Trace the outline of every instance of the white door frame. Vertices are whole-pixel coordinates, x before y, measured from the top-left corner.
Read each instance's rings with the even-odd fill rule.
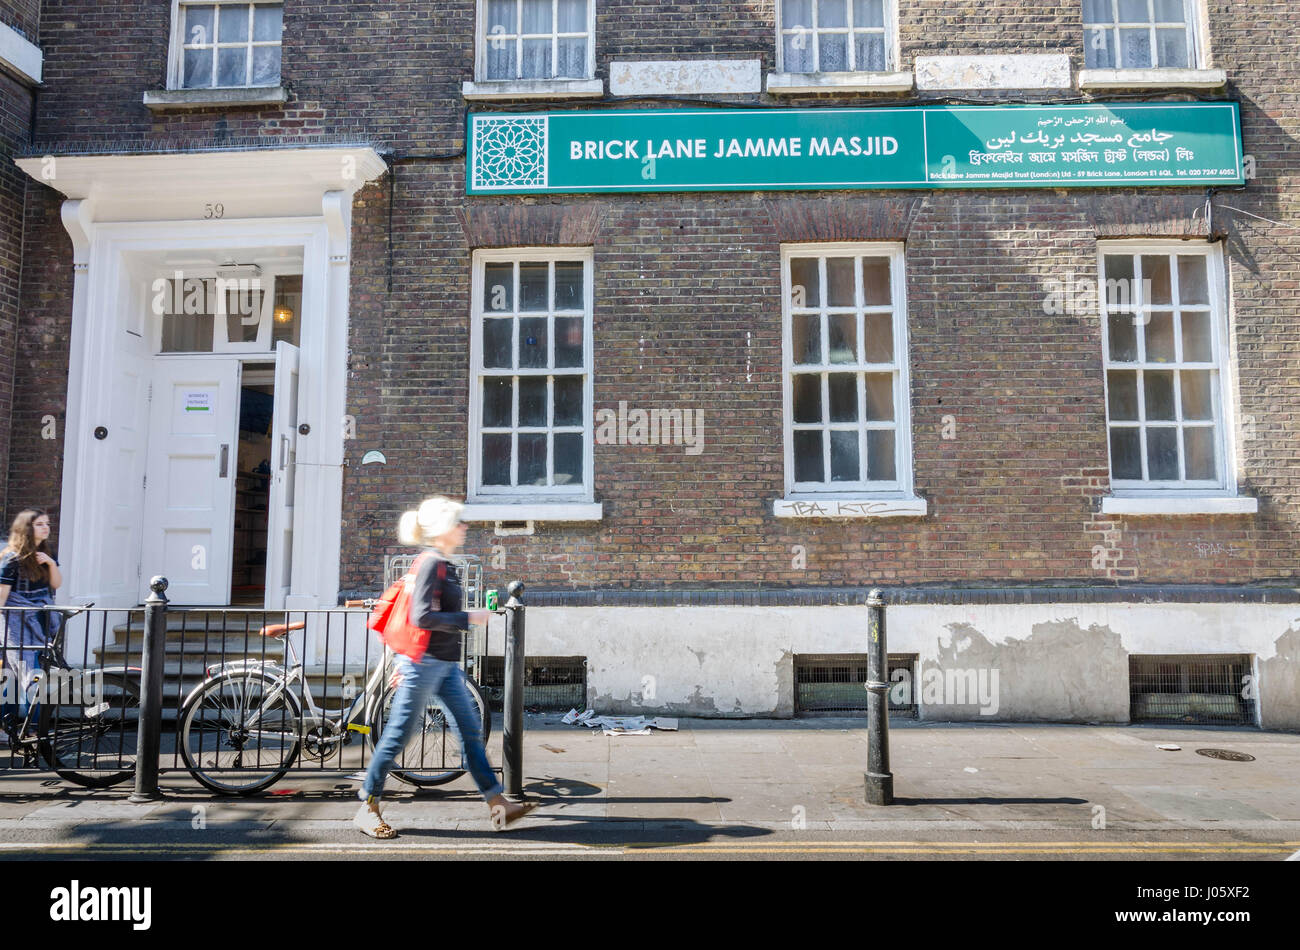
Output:
[[[335,605],[338,593],[347,345],[351,194],[344,191],[326,191],[317,217],[95,223],[89,199],[65,201],[62,217],[74,245],[74,285],[60,521],[60,555],[68,582],[60,592],[63,602],[94,600],[102,606],[129,606],[103,601],[102,563],[119,553],[107,551],[106,493],[110,481],[96,475],[111,458],[113,439],[97,440],[93,434],[109,404],[114,333],[122,332],[123,300],[130,296],[129,256],[180,250],[215,251],[274,246],[303,248],[303,280],[299,417],[312,431],[299,439],[293,552],[294,574],[287,610]]]

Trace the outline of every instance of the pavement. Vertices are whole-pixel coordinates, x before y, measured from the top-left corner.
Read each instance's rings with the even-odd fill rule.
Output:
[[[328,858],[730,858],[1282,860],[1300,856],[1300,735],[1235,728],[1043,724],[893,722],[890,736],[895,802],[885,807],[865,803],[866,723],[861,719],[753,720],[681,719],[679,731],[620,737],[561,723],[558,713],[527,716],[524,753],[525,795],[542,806],[507,835],[491,832],[486,808],[467,776],[437,789],[414,791],[390,778],[384,814],[401,835],[394,841],[367,840],[352,828],[358,783],[341,772],[291,772],[274,789],[245,799],[214,796],[181,770],[163,773],[161,801],[132,805],[129,786],[96,792],[72,787],[48,773],[0,771],[0,859],[121,858],[287,859]],[[1224,749],[1253,756],[1253,761],[1230,761],[1196,754],[1198,749]],[[501,762],[499,717],[488,749],[494,762]]]

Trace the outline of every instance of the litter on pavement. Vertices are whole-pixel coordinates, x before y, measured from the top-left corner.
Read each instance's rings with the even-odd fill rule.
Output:
[[[651,730],[674,731],[678,730],[678,719],[658,717],[648,719],[643,716],[619,717],[597,716],[592,708],[580,713],[574,708],[561,719],[566,724],[580,724],[590,728],[602,728],[606,736],[649,735]]]

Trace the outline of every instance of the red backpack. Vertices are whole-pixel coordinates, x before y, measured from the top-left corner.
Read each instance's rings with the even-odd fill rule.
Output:
[[[395,653],[404,655],[418,663],[422,660],[432,632],[410,624],[410,607],[415,580],[421,563],[425,555],[421,554],[413,563],[408,572],[388,589],[373,609],[367,622],[368,628],[374,630],[382,642]],[[439,558],[437,570],[439,608],[443,583],[446,575],[446,561]]]

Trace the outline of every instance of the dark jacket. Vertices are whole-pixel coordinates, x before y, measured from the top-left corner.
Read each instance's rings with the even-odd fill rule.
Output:
[[[416,577],[410,605],[409,621],[412,625],[432,632],[426,654],[440,660],[459,661],[461,657],[462,636],[468,627],[468,614],[463,609],[463,592],[459,575],[454,565],[446,561],[436,549],[426,548]],[[438,581],[438,563],[441,559],[445,564],[445,575],[440,592]]]

